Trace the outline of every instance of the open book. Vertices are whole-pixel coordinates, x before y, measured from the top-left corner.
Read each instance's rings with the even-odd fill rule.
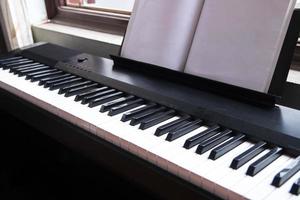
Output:
[[[191,1],[177,0],[138,0],[135,5],[132,17],[129,24],[122,48],[121,56],[131,59],[157,65],[179,71],[261,92],[267,93],[273,76],[280,52],[295,5],[296,0],[253,0],[249,1],[233,0],[195,0]]]

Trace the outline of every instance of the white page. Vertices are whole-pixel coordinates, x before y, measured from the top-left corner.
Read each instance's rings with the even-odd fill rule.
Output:
[[[185,72],[195,75],[266,93],[269,88],[289,23],[297,0],[207,0],[204,4],[191,49],[186,66]]]
[[[135,60],[153,64],[179,71],[183,71],[199,18],[203,4],[203,0],[191,0],[187,1],[183,0],[136,0],[131,18],[130,20],[122,47],[121,56]]]

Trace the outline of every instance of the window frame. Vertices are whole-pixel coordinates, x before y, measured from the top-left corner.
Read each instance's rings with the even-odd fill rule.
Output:
[[[74,6],[67,6],[65,0],[45,0],[46,9],[49,20],[54,23],[71,26],[88,29],[90,30],[103,32],[120,35],[124,35],[130,18],[130,13],[121,11],[119,12],[115,10],[101,9],[89,9],[81,8]]]

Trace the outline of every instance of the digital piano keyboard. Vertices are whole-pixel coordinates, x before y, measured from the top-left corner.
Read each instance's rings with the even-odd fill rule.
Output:
[[[146,166],[157,172],[159,178],[148,181],[152,188],[164,188],[167,196],[172,194],[179,198],[192,198],[192,191],[197,195],[203,195],[207,198],[238,199],[284,199],[295,200],[300,198],[300,111],[281,106],[269,107],[256,106],[248,103],[198,89],[198,88],[161,78],[149,73],[116,65],[112,60],[93,56],[50,44],[42,43],[18,50],[0,58],[0,108],[20,117],[25,121],[45,131],[49,135],[69,146],[93,156],[94,159],[99,159],[116,168],[123,167],[127,173],[142,175],[134,179],[141,182],[146,173],[130,167],[136,158],[139,166]],[[96,152],[104,146],[117,149],[120,154],[130,155],[134,159],[129,159],[127,164],[118,166],[106,152]],[[174,182],[167,185],[163,178],[167,173]],[[66,127],[74,127],[67,134]],[[184,196],[180,196],[182,191],[188,191]],[[61,124],[54,129],[54,122]],[[29,105],[30,109],[24,109],[24,105]]]

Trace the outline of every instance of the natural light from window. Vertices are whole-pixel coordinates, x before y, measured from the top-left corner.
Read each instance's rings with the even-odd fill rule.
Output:
[[[134,2],[136,0],[67,0],[67,5],[72,6],[76,6],[84,8],[98,9],[113,10],[128,12],[131,12],[133,8]]]

